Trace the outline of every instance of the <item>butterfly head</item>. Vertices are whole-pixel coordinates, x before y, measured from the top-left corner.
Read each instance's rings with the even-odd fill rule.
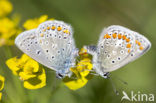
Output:
[[[102,74],[101,76],[106,79],[110,77],[110,73],[108,72],[104,73],[103,72],[103,76]]]
[[[65,76],[60,73],[56,73],[56,78],[63,79]]]

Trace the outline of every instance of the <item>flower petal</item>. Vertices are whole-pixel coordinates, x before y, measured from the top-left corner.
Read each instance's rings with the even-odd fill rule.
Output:
[[[4,84],[5,78],[4,77],[0,75],[0,91],[4,88]]]
[[[64,83],[68,88],[72,90],[76,90],[80,88],[81,88],[87,84],[88,80],[85,78],[80,78],[80,79],[68,81],[64,81]]]

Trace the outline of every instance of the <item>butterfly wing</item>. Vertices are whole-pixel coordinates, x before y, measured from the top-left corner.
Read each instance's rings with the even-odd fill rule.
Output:
[[[55,21],[47,21],[39,25],[39,27],[37,29],[37,42],[38,40],[40,47],[44,50],[42,51],[46,54],[46,58],[50,61],[51,61],[51,65],[53,66],[59,71],[63,73],[71,67],[71,66],[75,64],[75,56],[77,51],[76,49],[71,26],[63,22],[54,20]]]
[[[37,40],[36,29],[32,29],[34,30],[31,30],[23,32],[16,38],[15,43],[19,49],[29,56],[35,60],[51,69],[55,70],[56,69],[52,67],[51,62],[52,61],[49,61],[46,57],[46,55],[43,50],[40,46],[38,41]]]
[[[103,31],[101,34],[97,47],[96,55],[93,57],[94,67],[95,67],[97,72],[99,73],[110,72],[116,70],[130,62],[136,59],[142,55],[149,50],[151,44],[150,43],[145,37],[133,31],[121,26],[118,26],[114,25],[116,26],[111,26],[103,30]],[[139,44],[142,40],[142,44],[138,46],[136,43],[136,40],[138,40]]]
[[[135,40],[135,47],[131,53],[131,54],[129,58],[130,60],[128,61],[134,61],[135,60],[144,54],[151,48],[151,44],[149,40],[147,38],[140,34],[136,32],[134,32]]]

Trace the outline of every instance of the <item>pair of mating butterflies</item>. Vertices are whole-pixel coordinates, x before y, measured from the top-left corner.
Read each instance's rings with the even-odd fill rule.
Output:
[[[69,76],[69,77],[73,74],[70,70],[71,67],[75,66],[75,59],[77,55],[78,57],[78,50],[75,45],[75,43],[73,37],[73,32],[71,26],[61,21],[53,20],[55,21],[47,21],[39,25],[38,28],[32,30],[26,31],[22,33],[16,38],[15,43],[18,47],[20,49],[29,56],[40,63],[55,71],[57,75],[61,78],[65,76]],[[100,36],[97,46],[87,46],[83,47],[88,50],[86,51],[93,56],[93,60],[92,61],[93,65],[93,69],[96,73],[105,78],[107,78],[107,74],[110,72],[118,69],[130,62],[136,59],[142,55],[150,49],[151,45],[150,41],[145,37],[136,32],[133,31],[121,26],[115,25],[107,27],[103,30]]]

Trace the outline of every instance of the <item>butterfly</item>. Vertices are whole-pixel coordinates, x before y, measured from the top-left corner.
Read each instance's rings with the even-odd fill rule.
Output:
[[[38,28],[30,30],[23,32],[16,37],[15,42],[15,43],[19,49],[32,58],[45,66],[55,71],[56,71],[56,73],[57,77],[62,78],[65,76],[69,76],[69,78],[72,74],[72,73],[69,68],[75,65],[75,57],[76,57],[78,53],[78,49],[76,48],[75,43],[73,37],[73,31],[71,26],[61,21],[54,20],[52,21],[48,21],[41,23],[38,27]]]
[[[151,45],[150,41],[147,38],[140,34],[127,28],[120,26],[116,25],[112,25],[104,29],[101,34],[99,40],[97,44],[97,46],[92,45],[83,47],[87,49],[87,52],[93,56],[93,61],[92,59],[93,65],[93,69],[94,69],[96,73],[105,78],[108,78],[109,72],[115,71],[116,70],[131,62],[135,60],[144,54],[150,49]]]

